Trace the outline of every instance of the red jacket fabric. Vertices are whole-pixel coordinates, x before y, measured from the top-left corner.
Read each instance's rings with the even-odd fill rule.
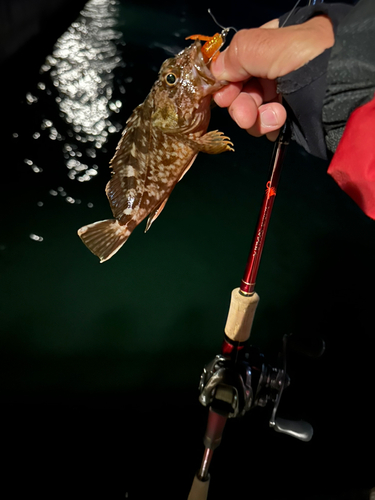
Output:
[[[328,174],[332,176],[339,186],[354,200],[367,216],[375,220],[375,96],[371,101],[355,110],[350,116],[341,139],[328,169]]]
[[[360,0],[354,5],[325,3],[296,9],[286,20],[286,25],[301,24],[316,15],[326,15],[331,19],[335,37],[335,45],[301,68],[278,79],[278,89],[286,103],[292,128],[292,137],[311,154],[327,160],[332,158],[328,171],[342,189],[356,202],[366,215],[375,220],[375,49],[375,0]]]

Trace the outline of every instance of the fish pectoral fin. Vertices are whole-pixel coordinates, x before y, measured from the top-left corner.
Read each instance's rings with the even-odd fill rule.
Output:
[[[117,219],[110,219],[97,222],[84,226],[78,230],[78,235],[90,251],[100,259],[100,264],[111,258],[123,245],[127,240],[131,233],[131,232],[125,225],[121,225]]]
[[[233,147],[232,149],[233,144],[230,140],[230,138],[226,136],[221,131],[215,130],[207,133],[195,141],[199,144],[199,150],[206,153],[211,154],[218,154],[227,151],[234,151]]]
[[[149,230],[152,224],[158,217],[161,213],[165,206],[168,200],[168,198],[167,198],[152,212],[151,212],[149,216],[146,224],[145,233]]]

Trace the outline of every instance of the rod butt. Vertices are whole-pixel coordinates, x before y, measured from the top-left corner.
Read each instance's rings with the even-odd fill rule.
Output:
[[[190,492],[188,498],[188,500],[207,500],[210,480],[210,479],[209,475],[207,480],[200,480],[197,475],[194,478]]]

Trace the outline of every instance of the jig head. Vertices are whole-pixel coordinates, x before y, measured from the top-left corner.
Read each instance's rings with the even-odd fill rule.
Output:
[[[217,22],[210,9],[208,9],[208,12],[217,26],[218,26],[223,30],[219,33],[217,33],[212,36],[206,36],[198,34],[189,36],[185,39],[199,40],[207,42],[203,45],[201,50],[206,64],[208,64],[217,58],[219,54],[220,49],[224,44],[229,31],[233,29],[236,33],[237,32],[236,28],[232,27],[224,27]]]

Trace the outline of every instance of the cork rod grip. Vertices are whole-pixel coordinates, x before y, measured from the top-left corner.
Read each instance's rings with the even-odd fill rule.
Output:
[[[190,491],[188,498],[188,500],[207,500],[209,486],[210,480],[209,478],[205,481],[200,480],[196,475],[194,478],[191,490]]]
[[[249,339],[255,313],[259,300],[259,295],[255,292],[251,295],[247,296],[240,294],[240,289],[237,288],[232,291],[231,297],[231,301],[226,324],[225,331],[227,337],[233,341],[244,342]]]

